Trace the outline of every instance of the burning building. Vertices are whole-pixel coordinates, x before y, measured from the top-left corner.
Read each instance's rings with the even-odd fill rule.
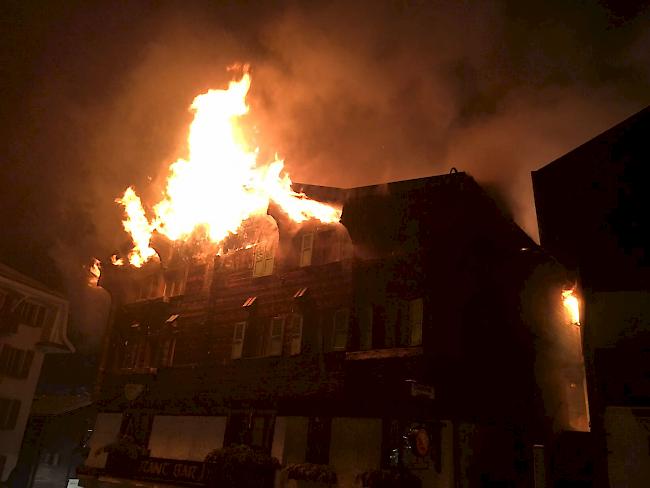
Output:
[[[247,224],[256,245],[236,246],[220,254],[196,254],[185,246],[162,240],[154,246],[160,259],[136,268],[126,266],[106,267],[99,282],[113,297],[113,317],[105,342],[96,395],[101,408],[86,464],[102,476],[184,483],[183,468],[151,471],[151,462],[189,466],[199,464],[212,449],[240,443],[262,446],[284,465],[307,462],[332,465],[341,486],[350,486],[363,470],[403,465],[423,480],[423,486],[478,486],[486,482],[527,485],[541,453],[532,446],[552,446],[554,437],[564,430],[589,430],[579,329],[561,303],[567,277],[564,269],[535,245],[464,172],[352,189],[301,186],[306,195],[342,208],[341,223],[325,223],[312,219],[297,224],[277,205]],[[125,474],[100,448],[126,434],[143,449],[144,461]],[[426,439],[426,447],[414,448],[406,440],[416,432]]]
[[[249,147],[236,120],[248,111],[244,102],[250,79],[245,73],[241,80],[196,98],[188,140],[189,156],[174,163],[161,200],[148,215],[133,188],[120,197],[133,246],[105,265],[97,282],[113,296],[112,316],[104,344],[96,394],[99,410],[83,481],[85,486],[146,480],[175,484],[206,483],[206,455],[221,446],[253,445],[273,455],[285,467],[306,463],[331,466],[340,487],[353,486],[357,477],[382,468],[407,470],[428,486],[527,485],[546,476],[545,451],[564,430],[589,430],[579,322],[562,303],[574,304],[565,269],[543,251],[497,207],[469,175],[462,173],[348,189],[292,184],[278,160],[258,167],[258,151]],[[131,462],[116,456],[116,446],[127,444]],[[283,487],[289,472],[283,469],[274,482]]]

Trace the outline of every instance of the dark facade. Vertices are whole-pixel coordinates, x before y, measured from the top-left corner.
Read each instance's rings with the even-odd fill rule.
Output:
[[[95,450],[120,435],[130,435],[155,462],[199,463],[210,449],[232,444],[254,444],[268,449],[284,466],[305,461],[333,466],[341,486],[352,486],[356,475],[367,469],[403,465],[421,478],[424,486],[532,486],[535,462],[538,478],[545,459],[536,444],[550,449],[564,430],[588,430],[580,330],[568,321],[560,296],[568,278],[565,269],[538,248],[494,203],[468,174],[454,174],[347,190],[309,186],[301,187],[310,197],[343,205],[341,224],[294,223],[272,205],[267,215],[249,223],[225,245],[219,255],[161,242],[155,246],[161,259],[138,270],[116,267],[103,272],[100,284],[112,294],[114,305],[112,325],[107,336],[97,389],[100,412],[92,443]],[[88,456],[87,465],[111,475],[111,463],[101,454]],[[412,434],[426,436],[424,451],[404,447],[404,438]],[[121,477],[152,478],[148,462]]]
[[[597,465],[610,470],[601,474],[601,485],[622,486],[647,486],[650,482],[650,452],[648,448],[650,413],[650,224],[647,209],[650,205],[650,194],[646,188],[650,172],[650,149],[647,142],[650,135],[650,108],[646,108],[621,123],[533,173],[532,177],[542,246],[559,258],[574,272],[583,294],[583,321],[585,333],[585,353],[590,373],[592,420],[599,447],[597,451]]]

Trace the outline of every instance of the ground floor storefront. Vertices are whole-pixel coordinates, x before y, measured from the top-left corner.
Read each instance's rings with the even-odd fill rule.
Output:
[[[170,415],[129,416],[123,413],[100,413],[90,443],[92,448],[85,465],[90,475],[81,476],[81,486],[89,488],[118,488],[124,486],[212,486],[207,474],[211,466],[203,461],[209,453],[225,446],[245,444],[259,447],[278,460],[280,465],[271,484],[277,488],[296,486],[296,481],[290,478],[291,467],[304,464],[326,466],[336,474],[336,487],[359,487],[371,472],[407,471],[419,479],[423,488],[481,487],[500,486],[534,486],[535,480],[544,480],[546,467],[544,447],[526,442],[521,430],[510,425],[484,424],[449,419],[298,416],[276,415],[273,411],[235,410],[226,415],[204,416]],[[139,438],[142,450],[134,461],[123,464],[112,462],[105,448],[126,435],[132,440],[137,438],[133,430],[136,425],[147,433]]]

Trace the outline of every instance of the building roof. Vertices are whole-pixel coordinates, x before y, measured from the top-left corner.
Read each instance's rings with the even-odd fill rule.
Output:
[[[8,279],[30,287],[61,298],[65,298],[61,293],[46,286],[40,282],[30,277],[25,275],[14,269],[0,262],[0,275]]]
[[[650,146],[647,142],[650,135],[650,106],[641,111],[536,171],[532,171],[532,178],[541,244],[565,264],[579,268],[583,283],[595,289],[646,289],[650,276],[650,228],[646,210],[650,205],[650,194],[647,190],[647,182],[650,178]]]
[[[30,414],[36,416],[44,416],[59,415],[67,413],[89,406],[93,403],[88,392],[74,395],[43,395],[34,397]]]

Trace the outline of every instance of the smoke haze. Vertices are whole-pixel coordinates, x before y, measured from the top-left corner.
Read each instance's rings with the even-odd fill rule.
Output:
[[[82,269],[94,256],[107,257],[129,238],[120,228],[121,210],[113,200],[133,184],[146,204],[158,200],[169,163],[184,155],[186,131],[192,116],[187,110],[194,96],[210,88],[223,88],[232,75],[225,68],[235,62],[251,64],[252,80],[249,123],[262,150],[282,156],[294,181],[346,187],[447,173],[452,166],[468,172],[493,192],[531,236],[538,238],[529,173],[649,104],[650,10],[643,4],[546,2],[537,6],[506,1],[493,3],[406,1],[221,2],[152,2],[109,3],[89,2],[6,3],[3,18],[10,19],[3,35],[3,90],[7,103],[2,106],[2,153],[0,206],[5,230],[0,259],[67,291],[73,302],[73,325],[80,333],[79,342],[92,349],[99,341],[106,298],[86,288]],[[58,264],[62,280],[49,271],[43,252]]]

